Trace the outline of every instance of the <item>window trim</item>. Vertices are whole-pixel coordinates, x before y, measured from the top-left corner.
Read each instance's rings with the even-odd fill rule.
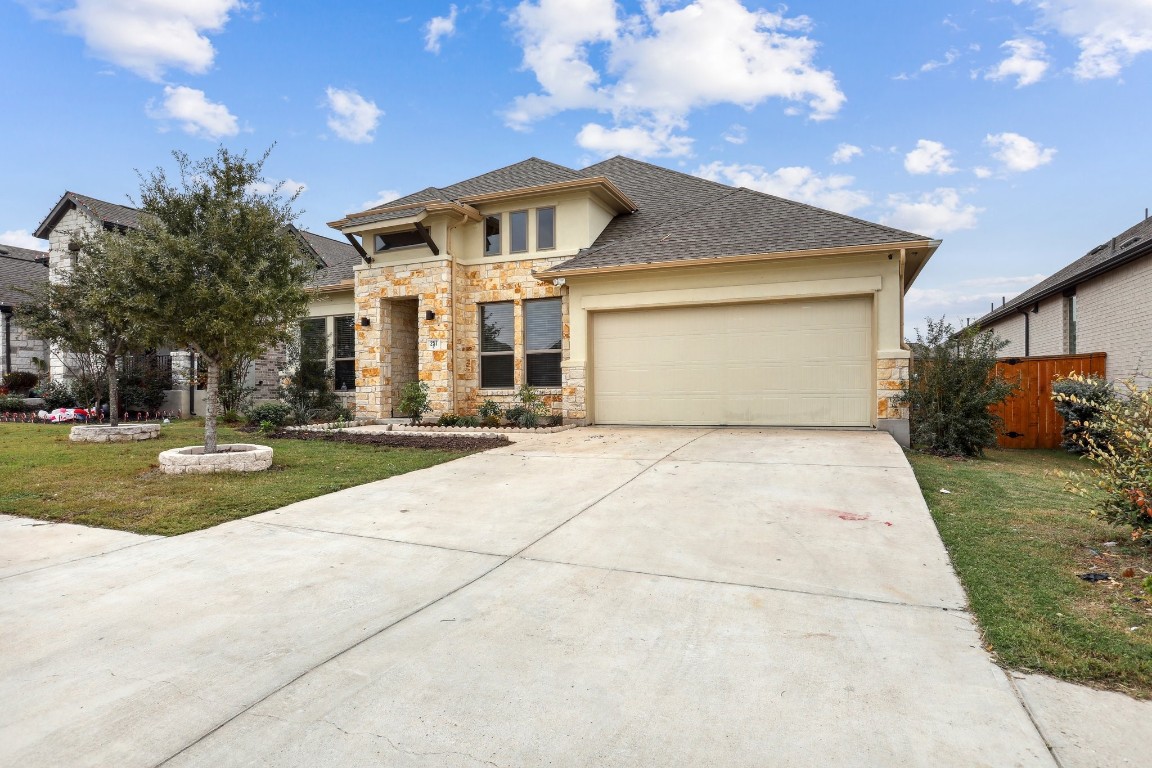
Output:
[[[477,315],[479,336],[477,347],[479,362],[477,373],[479,389],[484,390],[504,390],[514,388],[516,379],[515,362],[516,358],[515,341],[516,319],[516,303],[512,299],[503,301],[483,302],[477,302]],[[497,305],[508,305],[511,310],[513,342],[509,351],[490,352],[484,352],[484,334],[483,330],[484,318],[484,308]],[[484,386],[484,361],[486,357],[508,357],[511,362],[511,383]]]
[[[522,303],[524,334],[524,347],[523,351],[524,379],[525,383],[535,388],[543,388],[550,389],[564,386],[562,368],[560,381],[556,383],[542,384],[535,384],[530,379],[529,356],[556,355],[562,366],[563,360],[563,332],[564,322],[562,297],[554,296],[532,299],[525,299]],[[543,302],[557,302],[560,309],[558,317],[559,325],[559,336],[561,345],[560,349],[530,349],[528,338],[528,315],[530,306]]]
[[[536,214],[535,219],[535,227],[536,251],[555,250],[557,241],[556,234],[556,218],[557,220],[556,206],[541,206],[534,209]],[[550,210],[552,213],[551,237],[553,243],[549,246],[542,246],[539,244],[540,222],[540,213],[546,210]]]
[[[414,248],[426,247],[426,243],[422,240],[418,242],[384,248],[377,247],[377,239],[387,237],[380,233],[373,235],[373,254],[384,254]],[[388,234],[410,234],[406,232],[396,232]]]
[[[528,253],[530,249],[529,224],[530,219],[529,212],[530,209],[519,209],[507,212],[508,224],[508,253],[513,254]],[[523,214],[523,219],[524,229],[523,236],[524,248],[520,250],[515,249],[514,244],[514,239],[515,235],[514,231],[513,218],[518,214]]]
[[[503,216],[502,212],[497,214],[486,214],[482,222],[481,232],[482,236],[482,254],[486,257],[500,256],[504,254],[503,239],[504,239]],[[490,252],[489,249],[488,221],[495,220],[497,228],[497,250]]]

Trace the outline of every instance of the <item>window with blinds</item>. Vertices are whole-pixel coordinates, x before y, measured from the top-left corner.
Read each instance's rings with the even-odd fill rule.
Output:
[[[562,298],[551,298],[524,301],[525,335],[525,364],[527,384],[536,387],[559,387],[562,383],[561,371],[562,347]]]
[[[510,388],[514,386],[514,306],[512,302],[480,304],[481,334],[480,388]]]
[[[335,389],[339,391],[355,390],[355,338],[354,317],[350,315],[333,317],[334,333],[334,348],[333,352],[334,384]]]
[[[300,321],[300,338],[301,360],[307,362],[320,362],[326,364],[327,358],[326,318],[310,318]]]

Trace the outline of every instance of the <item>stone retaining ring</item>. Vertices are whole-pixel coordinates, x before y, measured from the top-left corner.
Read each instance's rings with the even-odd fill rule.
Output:
[[[71,428],[69,439],[74,442],[107,443],[133,442],[158,438],[160,434],[160,424],[122,424],[117,426],[99,425],[76,425]]]
[[[252,444],[220,444],[217,453],[205,454],[203,446],[193,446],[166,450],[159,454],[160,471],[167,474],[205,474],[219,472],[253,472],[266,470],[272,465],[273,451],[272,447]]]

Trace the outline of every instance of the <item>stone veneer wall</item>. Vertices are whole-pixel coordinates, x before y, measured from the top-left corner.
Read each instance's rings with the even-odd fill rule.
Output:
[[[31,336],[19,323],[17,317],[12,317],[10,321],[10,334],[11,348],[6,350],[4,336],[2,327],[0,327],[0,361],[11,359],[11,372],[25,372],[40,373],[39,367],[33,362],[33,358],[44,361],[48,360],[48,345],[42,340]],[[5,321],[0,317],[0,325]]]
[[[260,358],[253,361],[249,376],[254,390],[252,397],[255,402],[274,400],[278,398],[278,392],[281,382],[281,371],[287,366],[287,352],[286,347],[282,342],[267,350]]]
[[[900,393],[908,379],[910,359],[905,358],[879,358],[877,362],[877,419],[908,419],[908,411],[906,406],[900,406],[893,403],[892,398]]]
[[[395,406],[400,400],[403,388],[409,383],[419,380],[419,335],[418,302],[410,300],[390,302],[391,322],[391,401]]]
[[[70,273],[75,260],[74,254],[69,250],[68,246],[75,236],[96,231],[100,226],[74,208],[64,214],[58,223],[49,233],[49,280],[55,282],[65,279]],[[63,354],[56,350],[50,350],[50,376],[55,381],[66,381],[68,373],[68,366]]]

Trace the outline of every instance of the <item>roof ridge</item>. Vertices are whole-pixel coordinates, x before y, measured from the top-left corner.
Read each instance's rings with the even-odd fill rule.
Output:
[[[681,209],[674,213],[660,219],[651,225],[640,229],[621,239],[613,239],[600,244],[591,246],[581,251],[580,255],[590,254],[613,245],[640,237],[647,233],[657,230],[687,215],[700,209],[711,205],[739,193],[742,188],[735,188],[724,185],[719,185],[726,188],[727,192],[716,197],[692,206]]]
[[[737,187],[752,194],[768,198],[788,204],[801,207],[835,216],[874,228],[884,229],[890,232],[913,236],[914,238],[931,240],[932,238],[916,233],[891,227],[887,225],[862,219],[851,215],[807,203],[745,187]]]
[[[598,162],[581,169],[581,173],[587,172],[590,168],[617,160],[625,161],[632,164],[639,165],[666,173],[672,173],[692,180],[706,183],[706,184],[727,189],[735,189],[736,187],[699,176],[663,166],[658,165],[626,156],[626,155],[619,154]]]
[[[487,176],[494,175],[507,170],[515,166],[533,161],[545,164],[568,172],[579,177],[580,173],[577,170],[533,156],[530,157],[481,173],[453,183],[438,189],[446,190],[462,186],[468,183]],[[449,199],[455,200],[457,198],[451,197]]]

